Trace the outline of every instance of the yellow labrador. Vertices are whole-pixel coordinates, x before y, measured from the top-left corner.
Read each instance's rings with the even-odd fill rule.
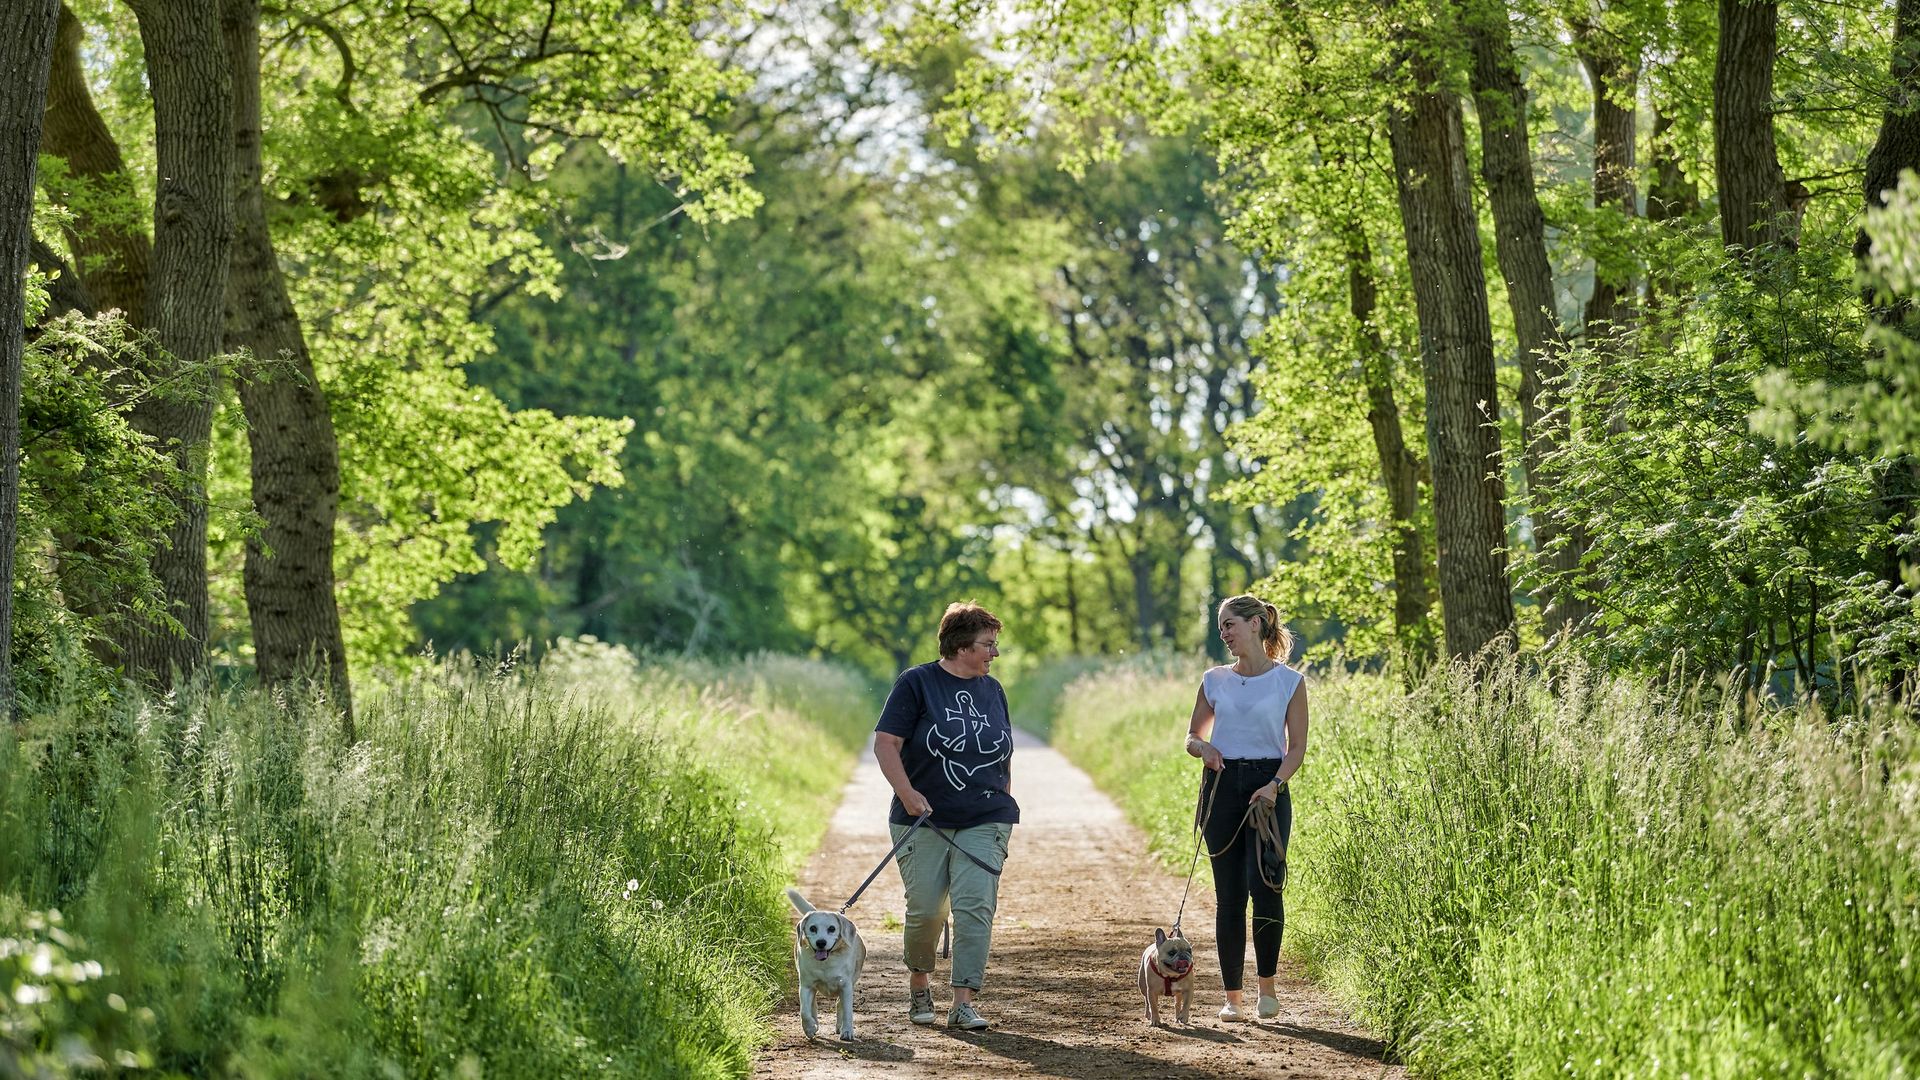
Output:
[[[795,959],[802,1026],[808,1041],[816,1038],[815,995],[823,991],[838,997],[838,1036],[843,1041],[855,1041],[853,1017],[855,987],[865,964],[866,949],[853,923],[843,915],[817,910],[794,888],[785,890],[792,904],[802,916],[796,931]]]

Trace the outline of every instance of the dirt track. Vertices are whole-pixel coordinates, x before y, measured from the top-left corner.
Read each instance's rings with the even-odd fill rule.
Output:
[[[944,964],[933,980],[940,1025],[923,1029],[908,1022],[905,1008],[907,980],[898,921],[904,907],[898,872],[888,866],[851,911],[871,951],[855,1013],[859,1042],[846,1045],[833,1036],[833,999],[820,1001],[821,1041],[810,1046],[801,1035],[796,1002],[790,997],[775,1017],[779,1036],[762,1054],[754,1075],[771,1080],[823,1077],[945,1078],[1011,1076],[1076,1078],[1192,1077],[1399,1078],[1403,1069],[1382,1063],[1382,1049],[1283,959],[1278,1020],[1228,1025],[1215,1018],[1222,998],[1213,938],[1211,889],[1196,889],[1183,921],[1196,949],[1197,983],[1191,1027],[1149,1028],[1135,984],[1136,960],[1158,926],[1172,921],[1184,883],[1143,858],[1144,838],[1087,776],[1043,743],[1022,734],[1016,741],[1014,792],[1023,807],[1004,875],[986,987],[976,1001],[993,1028],[965,1035],[943,1027],[950,996]],[[890,793],[869,752],[856,770],[823,843],[801,875],[800,890],[821,908],[836,909],[889,849],[884,810]],[[1246,983],[1253,1001],[1252,956],[1248,950]]]

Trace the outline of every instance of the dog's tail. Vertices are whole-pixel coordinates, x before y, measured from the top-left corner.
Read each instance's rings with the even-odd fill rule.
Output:
[[[788,888],[785,893],[793,905],[803,916],[816,910],[795,888]]]

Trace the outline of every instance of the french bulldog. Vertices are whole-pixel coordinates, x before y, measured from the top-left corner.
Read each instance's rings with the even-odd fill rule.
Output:
[[[1139,970],[1138,985],[1145,1001],[1148,1022],[1158,1027],[1161,1023],[1158,1006],[1158,998],[1172,996],[1176,1003],[1176,1017],[1181,1024],[1189,1024],[1192,993],[1193,948],[1183,936],[1169,936],[1162,930],[1156,927],[1155,942],[1143,951]]]

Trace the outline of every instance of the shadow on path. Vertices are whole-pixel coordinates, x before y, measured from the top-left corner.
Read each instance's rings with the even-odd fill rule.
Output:
[[[1203,1077],[1240,1078],[1245,1076],[1247,1063],[1242,1062],[1224,1071],[1188,1063],[1178,1063],[1116,1047],[1104,1047],[1095,1055],[1082,1046],[1008,1032],[988,1031],[976,1033],[947,1032],[950,1037],[1002,1058],[1025,1063],[1043,1075],[1071,1080],[1111,1080],[1140,1077]]]
[[[1250,1033],[1255,1032],[1274,1038],[1298,1039],[1314,1043],[1345,1054],[1387,1064],[1399,1064],[1389,1056],[1386,1044],[1378,1039],[1351,1032],[1320,1029],[1286,1022],[1267,1021],[1262,1023],[1248,1025]]]

